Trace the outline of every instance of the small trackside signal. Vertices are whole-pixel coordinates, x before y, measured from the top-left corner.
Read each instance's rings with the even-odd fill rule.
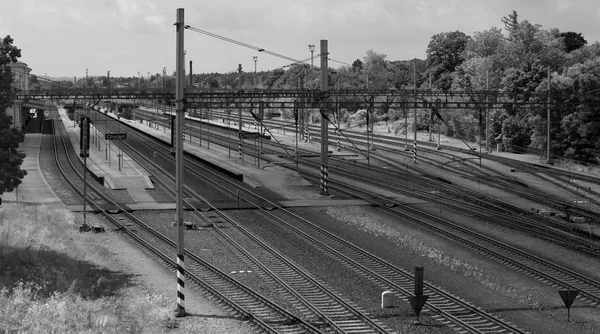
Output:
[[[90,118],[88,117],[81,117],[80,136],[80,157],[89,157],[90,130]]]

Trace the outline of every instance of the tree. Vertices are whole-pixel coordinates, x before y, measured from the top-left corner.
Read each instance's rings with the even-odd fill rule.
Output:
[[[581,34],[582,33],[568,32],[564,32],[559,35],[563,38],[564,47],[565,45],[565,50],[567,53],[571,53],[573,51],[579,49],[584,46],[587,45],[587,41],[585,39]]]
[[[352,64],[352,70],[356,72],[358,72],[362,70],[363,68],[363,63],[360,59],[356,59]]]
[[[433,36],[432,37],[428,45],[426,53],[427,53],[428,66],[434,66],[441,65],[444,71],[451,72],[465,60],[463,54],[470,37],[459,31],[450,32],[440,33]]]
[[[452,83],[450,74],[465,60],[464,55],[464,51],[468,42],[470,37],[459,31],[435,34],[431,39],[426,51],[429,70],[437,87],[441,89],[449,89]]]
[[[19,144],[24,138],[24,134],[19,130],[11,127],[13,123],[12,117],[6,113],[6,109],[13,104],[16,94],[13,84],[13,75],[8,64],[16,62],[17,58],[21,57],[21,50],[13,45],[13,40],[8,34],[0,43],[0,195],[7,191],[13,191],[21,182],[27,172],[20,168],[26,154],[17,151]]]
[[[552,92],[554,96],[560,97],[570,103],[564,107],[554,111],[555,116],[551,116],[556,120],[561,120],[559,124],[553,124],[553,129],[562,129],[555,133],[555,140],[553,144],[554,153],[565,157],[588,162],[600,162],[600,143],[598,139],[600,135],[600,113],[598,92],[600,92],[600,56],[578,64],[573,65],[560,74],[552,74]],[[546,83],[542,83],[538,89],[541,93]]]
[[[464,58],[467,60],[475,57],[479,57],[483,58],[492,56],[496,53],[500,46],[506,42],[500,28],[493,27],[489,30],[475,32],[473,36],[468,41],[466,47],[465,45]]]
[[[389,72],[387,68],[387,63],[386,59],[387,55],[377,53],[372,50],[368,50],[364,58],[364,69],[367,83],[369,88],[380,89],[387,89],[388,87]]]
[[[513,40],[515,36],[515,34],[519,25],[518,20],[518,16],[517,11],[513,10],[511,14],[502,18],[502,22],[504,23],[505,27],[505,28],[509,34],[509,40]]]

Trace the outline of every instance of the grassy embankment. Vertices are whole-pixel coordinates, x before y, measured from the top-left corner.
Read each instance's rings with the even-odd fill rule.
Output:
[[[162,296],[150,293],[142,287],[135,286],[129,275],[108,270],[94,264],[92,259],[109,253],[98,236],[91,233],[79,233],[75,216],[66,210],[6,203],[0,210],[0,333],[141,333],[166,331],[173,305]]]

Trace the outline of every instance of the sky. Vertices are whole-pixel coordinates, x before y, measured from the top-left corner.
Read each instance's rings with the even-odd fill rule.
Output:
[[[315,56],[319,53],[320,40],[328,40],[329,58],[340,62],[329,61],[329,66],[335,68],[363,58],[368,50],[387,55],[387,60],[425,59],[427,46],[432,36],[438,33],[460,30],[468,35],[495,27],[503,28],[501,18],[516,10],[520,21],[525,20],[543,27],[582,33],[589,45],[600,40],[600,6],[594,0],[293,0],[33,0],[19,0],[0,7],[0,37],[10,35],[22,52],[20,60],[28,64],[34,74],[41,76],[85,77],[87,69],[88,76],[105,76],[109,70],[111,77],[143,77],[162,72],[165,67],[168,74],[172,74],[175,68],[176,42],[175,24],[177,8],[184,8],[186,25],[260,48],[298,60],[310,59],[309,44],[316,45]],[[241,63],[244,72],[270,70],[290,64],[290,60],[283,59],[186,29],[184,41],[186,72],[191,59],[194,73],[234,72]],[[315,57],[314,64],[319,66],[319,59]]]

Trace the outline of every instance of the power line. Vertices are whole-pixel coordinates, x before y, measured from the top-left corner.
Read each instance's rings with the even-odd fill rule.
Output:
[[[314,57],[306,58],[308,59],[299,60],[274,52],[246,43],[230,38],[220,35],[187,25],[186,24],[185,28],[190,30],[196,32],[228,42],[234,44],[257,51],[290,61],[293,63],[282,67],[288,67],[291,65],[296,64],[305,63],[309,60],[320,57],[320,54],[318,54]],[[333,59],[328,57],[328,60],[345,65],[351,66],[351,64]]]
[[[332,59],[333,58],[328,58],[328,60],[342,64],[349,66],[353,66],[351,64],[344,62]]]
[[[257,51],[263,53],[271,55],[280,58],[296,63],[302,62],[302,61],[274,52],[255,46],[233,39],[223,36],[216,34],[210,32],[186,25],[185,28],[208,36],[223,40],[224,41]]]

